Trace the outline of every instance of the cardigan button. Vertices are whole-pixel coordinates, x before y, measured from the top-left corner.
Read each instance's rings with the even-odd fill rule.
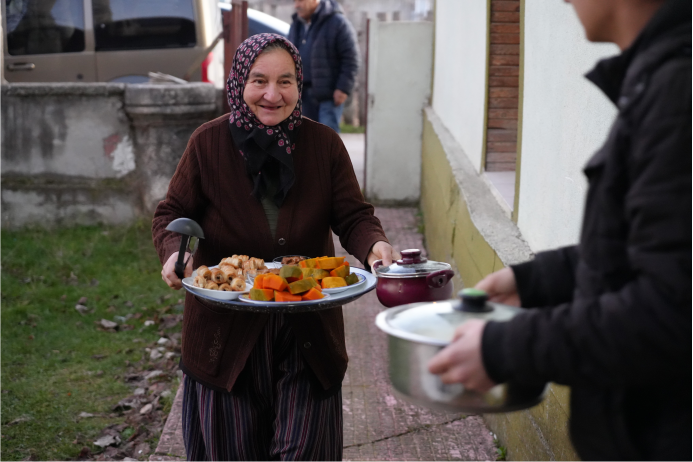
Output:
[[[304,348],[308,349],[312,347],[310,346],[312,346],[310,342],[305,342],[303,346],[304,346]]]
[[[286,241],[284,238],[280,238],[278,241],[278,244],[281,245],[285,245]]]

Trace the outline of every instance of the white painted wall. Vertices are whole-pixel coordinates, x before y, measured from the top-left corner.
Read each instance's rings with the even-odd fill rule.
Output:
[[[587,183],[582,172],[582,167],[604,141],[616,113],[616,109],[597,87],[583,77],[600,58],[620,53],[616,45],[591,43],[586,40],[581,26],[571,6],[554,0],[534,0],[525,2],[524,33],[524,98],[522,130],[522,158],[517,225],[534,252],[578,242]]]
[[[477,171],[481,169],[484,129],[485,86],[487,55],[487,32],[488,22],[486,1],[450,0],[437,0],[435,8],[435,64],[432,105],[434,110],[470,159]]]
[[[371,21],[369,35],[368,116],[366,142],[366,197],[374,202],[391,203],[418,202],[420,195],[421,159],[423,120],[423,108],[428,105],[430,97],[433,46],[433,24],[429,22],[385,22]]]

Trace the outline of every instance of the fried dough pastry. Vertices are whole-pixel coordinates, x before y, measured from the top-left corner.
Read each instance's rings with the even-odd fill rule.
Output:
[[[236,277],[232,280],[230,284],[232,290],[235,291],[245,291],[246,285],[245,281],[241,278]]]
[[[207,266],[203,265],[201,265],[197,270],[197,275],[209,279],[211,276],[211,272]]]
[[[211,270],[211,280],[216,283],[219,284],[223,283],[228,282],[228,278],[224,272],[220,269],[218,268],[214,268],[216,269]]]

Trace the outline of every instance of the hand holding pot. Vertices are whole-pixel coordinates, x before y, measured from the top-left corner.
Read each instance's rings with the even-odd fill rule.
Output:
[[[489,301],[512,306],[520,307],[520,300],[516,284],[514,273],[511,268],[507,267],[490,274],[476,284],[475,288],[485,291],[489,297]]]
[[[435,355],[428,363],[428,370],[433,374],[439,375],[442,382],[447,384],[462,383],[467,389],[484,393],[496,385],[488,376],[484,367],[481,350],[481,341],[486,321],[474,319],[466,322],[457,328],[451,344]]]
[[[401,258],[398,252],[396,252],[390,244],[384,241],[377,241],[372,247],[367,257],[367,262],[371,267],[376,260],[382,260],[382,265],[388,266],[392,264],[393,260]]]

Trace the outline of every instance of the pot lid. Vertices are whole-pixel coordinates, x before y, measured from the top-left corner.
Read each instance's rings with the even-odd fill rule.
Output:
[[[382,312],[377,316],[376,323],[379,328],[389,334],[406,340],[440,346],[446,346],[452,341],[455,329],[468,320],[475,319],[502,321],[507,321],[522,311],[520,308],[496,303],[488,302],[487,294],[483,291],[469,288],[459,292],[460,300],[451,300],[427,303],[415,303],[392,308]]]
[[[451,265],[446,263],[429,260],[421,256],[421,251],[418,249],[410,249],[401,251],[402,259],[394,262],[389,266],[378,266],[374,268],[377,276],[398,278],[396,277],[419,276],[425,276],[433,272],[442,270],[451,269]]]

